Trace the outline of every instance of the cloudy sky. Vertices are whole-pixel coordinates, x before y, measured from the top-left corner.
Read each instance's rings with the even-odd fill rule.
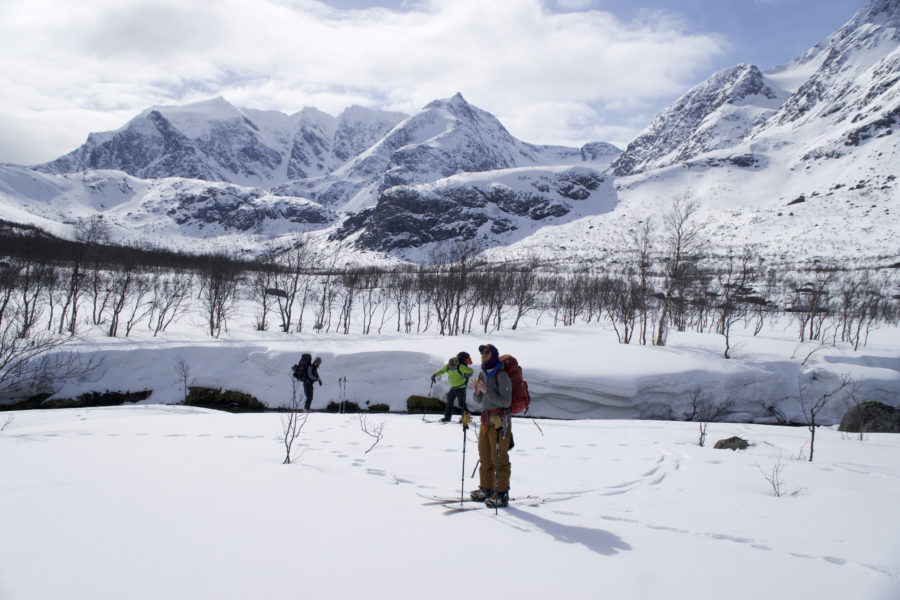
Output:
[[[610,141],[623,147],[666,105],[717,70],[747,61],[765,70],[792,59],[848,21],[867,2],[857,0],[252,0],[0,0],[0,162],[31,164],[51,160],[81,145],[89,132],[114,130],[150,106],[193,102],[221,95],[237,106],[295,112],[310,105],[335,115],[350,104],[413,113],[432,100],[461,92],[468,101],[496,115],[513,134],[527,142],[578,145],[588,141]]]

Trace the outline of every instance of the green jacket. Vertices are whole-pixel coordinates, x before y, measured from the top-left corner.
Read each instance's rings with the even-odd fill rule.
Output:
[[[466,388],[468,379],[474,373],[473,369],[463,363],[458,363],[457,367],[453,369],[449,369],[449,363],[432,375],[436,377],[446,372],[448,375],[449,383],[452,388]]]

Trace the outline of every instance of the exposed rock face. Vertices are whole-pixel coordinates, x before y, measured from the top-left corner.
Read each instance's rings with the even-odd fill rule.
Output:
[[[389,188],[380,195],[376,206],[349,217],[334,236],[342,240],[358,233],[356,243],[361,248],[385,252],[451,240],[462,242],[485,236],[497,236],[521,230],[530,231],[537,223],[583,213],[580,204],[587,202],[607,202],[610,209],[614,204],[615,193],[608,176],[583,166],[569,169],[517,169],[495,172],[494,177],[484,178],[458,176],[430,184],[415,186],[402,185]]]
[[[210,186],[196,192],[192,191],[174,195],[166,213],[179,225],[192,225],[202,229],[207,226],[215,226],[227,231],[247,232],[258,228],[268,221],[286,221],[298,224],[325,224],[335,216],[320,206],[310,203],[300,203],[290,198],[280,198],[258,189],[249,189],[232,186]]]

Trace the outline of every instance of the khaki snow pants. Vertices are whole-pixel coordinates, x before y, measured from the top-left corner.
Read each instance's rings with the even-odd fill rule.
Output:
[[[502,429],[498,429],[486,421],[481,424],[478,442],[480,465],[479,473],[481,487],[499,492],[509,491],[510,484],[511,466],[509,455],[509,448],[512,437],[511,424],[507,428],[505,438]],[[499,437],[499,451],[496,445]],[[496,483],[495,480],[495,464],[496,468]]]

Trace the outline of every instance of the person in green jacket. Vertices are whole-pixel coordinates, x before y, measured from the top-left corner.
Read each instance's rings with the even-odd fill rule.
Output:
[[[466,401],[466,390],[469,378],[475,373],[470,366],[472,362],[470,355],[466,352],[459,352],[456,356],[451,358],[445,366],[431,376],[431,383],[435,383],[437,377],[444,373],[448,373],[448,379],[451,387],[447,395],[445,413],[441,422],[450,422],[455,400],[460,408],[463,413],[468,412]]]

